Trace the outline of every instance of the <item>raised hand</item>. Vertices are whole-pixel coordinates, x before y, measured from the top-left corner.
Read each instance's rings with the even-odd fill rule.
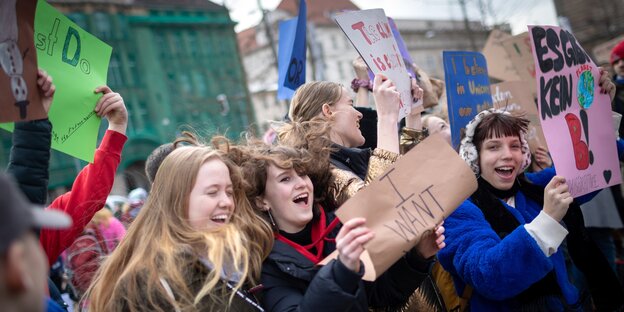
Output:
[[[613,101],[615,97],[616,90],[616,86],[615,85],[611,79],[608,71],[603,67],[599,67],[600,72],[599,85],[602,94],[609,94],[611,101]]]
[[[564,177],[558,176],[554,176],[546,187],[544,193],[544,206],[543,208],[544,212],[557,221],[561,221],[567,212],[569,206],[572,202],[573,198],[569,192],[569,188]]]
[[[94,93],[103,93],[103,96],[98,101],[94,110],[98,116],[107,118],[109,124],[108,129],[124,134],[126,133],[128,121],[128,113],[123,100],[120,94],[112,91],[108,86],[101,86],[95,89]]]
[[[373,94],[375,101],[378,115],[380,118],[387,117],[391,118],[392,121],[397,122],[400,108],[399,106],[400,102],[400,94],[397,90],[396,86],[393,81],[382,74],[377,74],[374,79]]]
[[[40,95],[45,112],[48,113],[52,103],[55,90],[55,86],[52,82],[52,76],[48,75],[46,71],[42,69],[38,69],[37,76],[37,84],[39,89]]]
[[[545,148],[541,146],[539,146],[534,153],[534,157],[537,165],[542,169],[552,166],[552,160],[550,156]]]
[[[338,260],[351,270],[358,273],[360,270],[360,257],[364,250],[364,245],[374,237],[374,232],[368,228],[364,226],[366,220],[363,218],[355,218],[344,223],[336,238],[336,247],[339,253]]]

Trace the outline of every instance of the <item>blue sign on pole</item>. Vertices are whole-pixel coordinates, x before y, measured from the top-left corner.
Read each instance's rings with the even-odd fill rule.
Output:
[[[448,111],[453,147],[457,148],[460,143],[461,135],[462,131],[471,119],[480,111],[493,107],[488,73],[486,59],[481,53],[464,51],[444,51],[443,55]]]
[[[277,98],[280,100],[284,100],[291,99],[295,90],[285,86],[286,77],[289,66],[293,48],[293,43],[297,26],[297,22],[298,18],[293,18],[288,20],[282,21],[279,24],[278,60],[278,81]]]
[[[286,73],[284,84],[283,85],[293,90],[295,90],[301,85],[305,83],[306,71],[306,18],[307,10],[305,0],[299,0],[299,12],[297,20],[297,24],[292,52]]]

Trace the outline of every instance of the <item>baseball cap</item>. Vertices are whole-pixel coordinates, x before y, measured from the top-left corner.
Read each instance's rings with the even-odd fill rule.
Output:
[[[12,178],[4,173],[0,173],[0,189],[2,193],[0,201],[0,253],[5,251],[11,244],[16,239],[20,237],[27,231],[31,229],[65,229],[72,225],[72,219],[62,211],[49,209],[45,210],[30,203],[18,187]]]

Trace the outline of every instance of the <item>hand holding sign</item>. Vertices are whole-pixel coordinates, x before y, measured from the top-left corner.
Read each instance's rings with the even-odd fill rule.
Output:
[[[338,259],[349,269],[357,273],[360,271],[360,258],[364,250],[364,245],[370,241],[374,236],[374,232],[368,228],[364,226],[366,219],[362,218],[354,218],[344,223],[336,238],[336,248],[338,251]]]
[[[98,116],[107,118],[109,123],[109,129],[120,133],[125,134],[128,122],[128,114],[123,99],[119,93],[114,92],[107,86],[101,86],[95,89],[94,93],[103,93],[103,96],[98,101],[94,110]]]
[[[52,77],[48,75],[46,71],[40,68],[37,73],[37,83],[39,90],[40,95],[45,112],[49,112],[53,99],[54,94],[56,90],[55,86],[52,82]]]
[[[381,118],[387,116],[389,119],[398,121],[400,94],[397,90],[397,88],[393,81],[389,79],[383,74],[379,74],[375,76],[373,90],[373,94],[375,101],[378,116]]]
[[[427,259],[433,257],[439,251],[446,246],[444,233],[446,229],[442,226],[443,222],[435,228],[434,231],[423,235],[423,236],[415,248],[418,252],[422,258]]]
[[[569,192],[569,188],[564,177],[558,176],[554,176],[545,188],[544,193],[544,204],[543,211],[559,223],[567,213],[569,206],[572,202],[573,198]]]
[[[603,67],[599,67],[600,72],[599,85],[602,94],[609,94],[611,101],[613,101],[615,97],[616,89],[616,87],[612,80],[611,80],[609,72]]]

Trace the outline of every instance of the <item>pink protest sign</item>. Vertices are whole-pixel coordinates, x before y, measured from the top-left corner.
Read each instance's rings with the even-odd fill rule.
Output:
[[[340,14],[335,17],[336,22],[356,49],[370,69],[376,74],[383,74],[393,81],[401,95],[401,110],[399,116],[400,119],[410,113],[412,104],[411,87],[410,79],[404,61],[392,32],[390,25],[383,9],[352,11]]]
[[[572,34],[558,27],[548,26],[529,26],[532,50],[535,60],[539,115],[549,149],[558,173],[566,178],[571,194],[575,197],[612,185],[621,183],[621,178],[613,128],[610,99],[608,95],[600,93],[599,81],[600,73],[598,68]]]

